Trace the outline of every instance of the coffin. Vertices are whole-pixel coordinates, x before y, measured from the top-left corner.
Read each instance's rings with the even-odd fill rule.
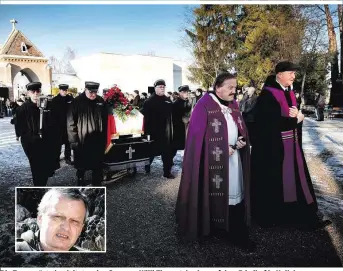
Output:
[[[116,139],[112,139],[112,145],[108,152],[105,154],[105,158],[104,165],[107,170],[113,171],[127,169],[149,165],[149,161],[151,154],[151,143],[153,142],[143,137],[136,138],[131,136],[121,136]]]

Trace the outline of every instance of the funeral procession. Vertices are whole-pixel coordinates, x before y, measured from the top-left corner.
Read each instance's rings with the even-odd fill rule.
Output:
[[[341,49],[323,55],[324,47],[335,43],[323,43],[315,53],[314,49],[302,39],[309,27],[305,11],[292,5],[255,5],[200,5],[193,8],[192,26],[185,32],[192,47],[193,63],[158,53],[132,54],[110,53],[95,43],[79,57],[71,47],[67,47],[62,62],[52,56],[48,58],[38,48],[48,51],[49,47],[37,46],[23,33],[26,26],[13,19],[2,24],[13,29],[0,47],[0,184],[1,209],[4,215],[0,220],[0,256],[8,266],[16,256],[21,265],[35,266],[35,261],[47,266],[72,264],[141,266],[240,266],[246,264],[256,266],[343,266],[343,93]],[[108,252],[97,255],[26,257],[19,252]],[[342,17],[335,22],[342,36]],[[319,38],[311,32],[308,39],[317,43]],[[78,50],[90,40],[80,38]],[[324,11],[333,10],[335,6],[322,5]],[[154,37],[165,34],[156,27]]]

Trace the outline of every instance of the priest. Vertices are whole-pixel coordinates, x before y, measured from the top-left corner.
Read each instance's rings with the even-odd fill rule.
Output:
[[[180,233],[191,239],[217,233],[242,248],[249,251],[253,251],[255,246],[248,236],[248,226],[250,222],[249,165],[250,147],[247,130],[237,104],[234,99],[237,85],[236,75],[225,72],[218,75],[214,83],[213,92],[207,93],[197,103],[191,116],[185,149],[182,174],[176,207],[176,216]]]
[[[74,152],[74,165],[77,170],[77,185],[80,186],[84,185],[84,176],[86,170],[92,170],[92,182],[93,186],[97,186],[101,185],[103,168],[102,163],[104,159],[107,137],[107,126],[108,110],[104,102],[103,98],[98,95],[99,83],[93,82],[85,82],[85,91],[73,100],[71,109],[68,113],[67,120],[68,139]]]
[[[316,213],[318,209],[316,198],[304,155],[298,139],[297,126],[303,121],[304,116],[297,108],[296,98],[292,88],[298,66],[288,61],[284,61],[277,64],[275,70],[275,75],[269,76],[257,101],[255,109],[256,135],[255,140],[256,144],[252,149],[252,196],[253,216],[260,225],[271,226],[278,224],[309,228],[316,228],[328,223],[320,221]]]

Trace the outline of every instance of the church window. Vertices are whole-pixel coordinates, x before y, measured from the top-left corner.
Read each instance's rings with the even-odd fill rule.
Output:
[[[29,52],[28,51],[26,44],[23,42],[21,44],[21,51],[25,53]]]

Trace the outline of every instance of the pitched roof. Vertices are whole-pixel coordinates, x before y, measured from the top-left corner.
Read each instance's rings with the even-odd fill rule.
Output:
[[[19,30],[15,29],[13,29],[10,34],[8,38],[4,44],[0,49],[0,54],[5,55],[27,56],[36,57],[45,57],[32,42]],[[27,52],[23,52],[21,48],[22,43],[24,43],[25,44],[27,48]]]

